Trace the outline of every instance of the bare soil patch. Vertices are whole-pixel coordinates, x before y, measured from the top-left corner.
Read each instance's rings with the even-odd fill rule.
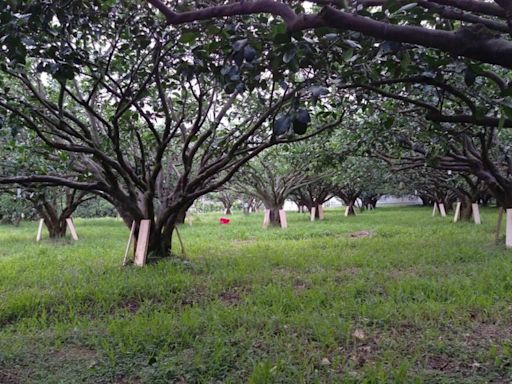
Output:
[[[92,362],[98,358],[98,352],[83,346],[72,345],[70,346],[66,346],[58,351],[53,355],[56,360],[69,361],[90,361]]]
[[[236,286],[228,290],[221,292],[218,296],[219,300],[226,306],[234,306],[239,305],[242,301],[242,296],[248,291],[248,287]]]
[[[363,230],[361,231],[357,231],[349,234],[349,237],[354,239],[372,237],[374,233],[368,230]]]
[[[293,285],[293,286],[295,293],[299,293],[308,289],[311,288],[311,284],[302,280],[297,278],[297,279],[294,280]]]

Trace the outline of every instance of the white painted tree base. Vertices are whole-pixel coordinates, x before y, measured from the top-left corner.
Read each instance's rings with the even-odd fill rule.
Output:
[[[72,218],[67,218],[66,221],[68,227],[70,231],[71,236],[74,241],[78,241],[78,237],[76,229],[73,221]]]
[[[286,229],[288,227],[286,213],[282,208],[280,211],[279,209],[279,214],[281,227],[282,229]]]
[[[481,224],[481,219],[480,215],[479,206],[477,203],[473,203],[472,206],[472,214],[474,222],[478,225]]]
[[[149,243],[149,239],[151,227],[151,220],[141,220],[139,230],[137,241],[137,245],[135,253],[134,261],[134,265],[141,267],[145,265],[146,262]]]
[[[441,215],[441,217],[446,217],[446,211],[443,203],[439,203],[438,206],[439,206],[439,210]]]
[[[506,230],[505,243],[507,248],[512,248],[512,209],[508,208],[510,209],[506,209]]]
[[[459,221],[460,220],[460,216],[461,202],[457,202],[453,221],[455,223]]]
[[[135,221],[133,221],[132,224],[131,228],[127,245],[123,261],[123,266],[126,266],[128,262],[129,251],[131,246],[133,242],[135,227]]]
[[[433,210],[432,215],[433,218],[439,211],[437,202],[434,202]]]
[[[269,209],[265,209],[264,213],[264,217],[262,227],[263,229],[267,229],[269,225],[270,221],[270,211]]]
[[[44,219],[40,219],[39,222],[39,224],[36,239],[37,242],[41,241],[42,237],[42,232],[44,224]]]

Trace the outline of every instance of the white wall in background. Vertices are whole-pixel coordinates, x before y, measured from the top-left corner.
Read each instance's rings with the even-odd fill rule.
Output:
[[[416,196],[397,197],[393,196],[383,196],[378,200],[377,206],[398,205],[421,205],[423,201]],[[333,198],[325,203],[323,207],[330,208],[335,208],[344,206],[343,202],[337,198]],[[297,205],[293,202],[287,200],[284,205],[284,209],[288,211],[297,211]],[[357,205],[359,206],[361,203],[358,199]]]

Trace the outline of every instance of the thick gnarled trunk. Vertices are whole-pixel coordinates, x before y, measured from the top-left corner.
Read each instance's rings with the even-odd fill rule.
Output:
[[[65,237],[66,233],[67,225],[65,218],[55,218],[53,219],[46,215],[43,219],[46,226],[49,234],[49,238],[56,240]]]
[[[187,213],[190,208],[193,204],[194,203],[190,203],[186,205],[179,210],[176,219],[176,224],[184,224],[186,219]]]
[[[349,197],[351,198],[346,197],[342,199],[346,207],[345,210],[345,215],[348,216],[355,216],[356,214],[355,209],[355,205],[358,197]]]
[[[163,226],[152,225],[150,233],[148,251],[148,260],[159,259],[172,256],[172,236],[176,226],[177,222],[177,215],[173,215],[173,217],[169,218]]]
[[[350,202],[347,206],[346,211],[346,215],[349,216],[356,215],[355,210],[355,202]]]
[[[269,218],[269,224],[272,226],[280,226],[281,224],[281,222],[279,212],[282,208],[283,207],[274,207],[276,206],[268,207],[267,205],[266,209],[269,209],[270,213]]]
[[[162,217],[163,211],[159,213],[156,217],[148,218],[151,222],[149,235],[147,256],[146,261],[149,262],[172,256],[172,237],[176,226],[183,223],[185,219],[187,211],[193,203],[188,202],[180,205],[167,215],[165,219]],[[142,212],[138,212],[138,216],[134,217],[133,210],[129,210],[124,207],[116,207],[120,215],[129,229],[135,220],[134,239],[135,244],[134,249],[136,249],[139,235],[139,230],[140,222],[146,218],[142,216]]]

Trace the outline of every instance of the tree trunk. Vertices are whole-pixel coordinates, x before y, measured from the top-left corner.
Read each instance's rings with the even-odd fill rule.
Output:
[[[492,196],[487,194],[483,194],[485,195],[480,196],[480,202],[481,206],[486,207],[489,205],[489,201],[491,200]]]
[[[460,213],[460,220],[469,221],[472,219],[472,208],[470,204],[469,206],[467,205],[461,204]]]
[[[314,205],[315,211],[315,219],[319,219],[320,217],[320,210],[319,208],[321,204],[316,204]]]
[[[226,207],[225,208],[225,215],[230,215],[232,214],[231,205],[230,205]]]
[[[172,237],[175,227],[178,223],[178,218],[181,218],[182,212],[181,209],[179,212],[171,216],[162,227],[157,227],[154,221],[152,223],[150,232],[148,249],[147,260],[149,262],[153,260],[158,260],[163,258],[172,256]]]
[[[49,236],[50,239],[54,239],[55,240],[60,239],[65,237],[67,226],[65,219],[59,219],[53,220],[48,217],[44,217],[44,222],[48,230]]]
[[[369,197],[367,197],[362,199],[361,211],[363,211],[367,209],[370,209],[370,206],[373,207],[373,205],[372,201],[375,200]]]
[[[119,206],[115,206],[116,209],[120,217],[128,228],[131,228],[134,218],[128,211]],[[136,229],[138,233],[138,226]]]
[[[492,184],[487,182],[487,186],[492,197],[496,199],[497,206],[502,207],[506,210],[507,209],[512,208],[512,183],[505,183],[500,184],[494,183]]]
[[[147,262],[158,260],[167,257],[171,257],[172,245],[172,236],[176,225],[180,224],[184,222],[187,211],[192,204],[186,203],[174,211],[164,223],[160,223],[159,218],[144,218],[144,216],[134,217],[131,212],[122,207],[116,206],[116,208],[128,228],[131,228],[133,222],[135,221],[134,237],[134,247],[136,250],[138,241],[140,221],[146,219],[151,220],[150,233],[148,243]]]
[[[193,204],[193,202],[188,204],[187,204],[180,209],[179,209],[178,213],[176,217],[176,224],[184,224],[185,222],[187,213],[190,208]]]
[[[270,210],[270,225],[276,226],[280,226],[281,221],[280,220],[279,212],[279,208],[273,208],[271,209]]]
[[[447,197],[444,201],[445,209],[447,213],[451,211],[453,208],[453,206],[456,201],[456,197]]]
[[[433,205],[433,203],[432,199],[427,196],[423,196],[421,195],[419,196],[422,202],[422,206],[429,206]]]
[[[471,200],[467,197],[461,199],[460,216],[460,220],[468,221],[472,219],[472,204]]]
[[[355,210],[355,206],[357,199],[357,197],[353,198],[354,197],[347,197],[344,199],[343,200],[347,208],[346,209],[346,214],[347,216],[356,215]]]
[[[281,222],[279,212],[282,208],[281,207],[277,207],[273,206],[269,208],[267,207],[265,208],[270,210],[269,224],[272,226],[280,226],[281,224]]]

